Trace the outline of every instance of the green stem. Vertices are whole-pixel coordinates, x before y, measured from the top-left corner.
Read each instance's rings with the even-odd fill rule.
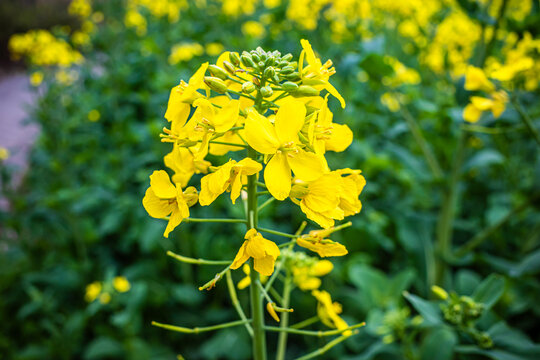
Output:
[[[523,128],[522,126],[512,127],[497,127],[493,128],[477,125],[466,124],[462,124],[460,129],[471,132],[476,132],[491,135],[495,135],[518,131],[522,130]]]
[[[220,272],[216,274],[214,278],[206,283],[200,287],[199,286],[199,291],[205,290],[210,290],[215,286],[218,281],[222,279],[224,274],[228,271],[229,271],[230,267],[233,264],[229,264],[225,269]]]
[[[276,332],[284,332],[293,334],[311,336],[322,337],[342,334],[342,333],[362,327],[366,325],[365,322],[362,322],[343,329],[339,329],[323,331],[303,330],[289,327],[283,328],[279,327],[265,326],[265,330]]]
[[[229,293],[230,297],[231,297],[231,301],[237,312],[240,317],[243,321],[247,321],[248,320],[244,312],[238,299],[237,295],[232,278],[231,272],[227,270],[226,275],[226,280]],[[253,330],[250,324],[246,323],[245,325],[246,329],[251,337],[253,337]]]
[[[421,149],[422,152],[431,171],[436,179],[440,179],[443,177],[443,173],[439,164],[431,148],[425,139],[419,126],[413,116],[408,111],[405,106],[402,106],[402,114],[408,125],[415,140]]]
[[[277,347],[276,360],[285,360],[288,333],[285,331],[281,331],[278,337],[278,343]],[[287,309],[290,305],[290,296],[292,288],[291,284],[292,282],[290,271],[287,270],[287,275],[283,287],[282,306]],[[281,317],[280,328],[284,329],[288,327],[289,319],[289,313],[283,313]]]
[[[291,328],[296,329],[301,329],[305,327],[315,323],[319,321],[321,319],[317,316],[314,316],[312,317],[297,323],[293,325],[291,325]]]
[[[182,222],[191,223],[197,223],[201,222],[214,223],[246,223],[247,221],[243,219],[237,219],[217,218],[210,219],[198,218],[187,218],[182,220],[184,221]]]
[[[347,339],[350,335],[343,335],[341,336],[336,338],[328,343],[324,346],[310,353],[296,359],[297,360],[306,360],[314,358],[319,356],[325,353],[332,348]],[[357,333],[356,331],[355,334]]]
[[[159,323],[154,321],[153,320],[151,324],[154,326],[174,331],[183,333],[196,334],[203,332],[211,331],[225,328],[237,326],[245,324],[249,324],[252,320],[239,320],[235,321],[216,325],[205,327],[188,328],[182,327],[166,324]]]
[[[209,141],[209,143],[214,144],[224,145],[237,147],[246,148],[247,148],[247,145],[241,144],[232,143],[217,141]]]
[[[258,287],[253,285],[258,283],[260,279],[259,273],[254,268],[252,259],[251,263],[250,276],[251,283],[250,290],[251,309],[253,322],[252,324],[253,330],[253,360],[266,360],[266,341],[264,325],[264,316],[262,294]],[[257,209],[257,183],[258,177],[256,173],[255,175],[248,176],[247,201],[247,229],[256,228],[258,220]],[[257,154],[255,150],[250,147],[248,149],[248,156],[252,159],[256,160]]]
[[[435,280],[435,284],[442,285],[447,265],[445,261],[451,254],[453,226],[455,215],[455,211],[457,199],[457,189],[465,155],[467,134],[460,129],[457,147],[454,157],[447,192],[439,216],[436,232],[436,250],[439,257],[436,268]]]
[[[202,265],[227,265],[231,264],[231,261],[215,261],[217,260],[196,259],[192,258],[183,256],[172,252],[173,251],[167,251],[167,255],[183,263]]]
[[[540,145],[540,134],[536,128],[535,128],[533,123],[531,119],[525,111],[517,98],[518,97],[512,96],[511,101],[514,107],[520,116],[520,117],[525,125],[531,133],[535,139],[538,144]]]
[[[268,199],[262,204],[258,207],[258,212],[260,211],[273,202],[276,199],[273,197],[271,197]]]
[[[295,239],[295,238],[299,237],[299,235],[295,235],[269,229],[258,227],[257,226],[257,230],[263,232],[275,235],[284,237],[291,238]]]

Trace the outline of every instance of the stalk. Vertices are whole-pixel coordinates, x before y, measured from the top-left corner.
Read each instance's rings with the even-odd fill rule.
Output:
[[[256,285],[260,280],[259,273],[255,271],[253,259],[251,259],[250,266],[251,264],[250,278],[251,282],[250,291],[250,295],[252,318],[252,323],[253,335],[252,339],[253,349],[253,360],[266,360],[266,339],[262,293]],[[257,228],[258,220],[258,211],[257,190],[258,174],[248,176],[247,197],[247,229]],[[255,102],[255,108],[261,113],[262,95],[258,90]],[[248,156],[255,161],[257,160],[257,152],[252,148],[248,146]],[[264,79],[261,83],[261,87],[264,86]]]
[[[276,360],[285,360],[288,332],[280,332],[279,334],[277,347]],[[283,292],[282,302],[281,304],[283,308],[288,308],[290,304],[290,294],[292,289],[291,284],[291,276],[289,271],[287,269],[287,275],[284,283]],[[284,329],[288,327],[289,318],[289,314],[290,313],[286,312],[281,315],[280,329]]]

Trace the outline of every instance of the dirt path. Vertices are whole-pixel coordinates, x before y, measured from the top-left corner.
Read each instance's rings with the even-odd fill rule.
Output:
[[[35,124],[26,124],[27,113],[29,109],[35,101],[37,95],[31,90],[26,74],[22,73],[15,73],[11,74],[0,76],[0,146],[8,149],[10,153],[10,158],[5,162],[16,169],[15,179],[19,178],[26,169],[28,153],[39,132],[39,127]]]

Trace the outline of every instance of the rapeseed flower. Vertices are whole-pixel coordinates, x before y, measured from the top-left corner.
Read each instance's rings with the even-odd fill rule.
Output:
[[[169,221],[164,233],[164,237],[168,238],[169,233],[182,222],[183,219],[189,217],[189,206],[197,202],[197,191],[192,187],[183,192],[181,186],[172,184],[167,173],[164,170],[154,171],[150,178],[150,186],[147,190],[143,199],[143,205],[150,216],[156,218],[163,218],[170,215]]]
[[[256,271],[265,276],[270,276],[274,271],[275,262],[280,253],[278,246],[273,242],[262,237],[263,236],[254,229],[249,229],[245,235],[246,240],[242,245],[231,265],[231,269],[237,269],[250,258],[253,258],[253,266]]]
[[[338,315],[342,312],[342,308],[341,304],[332,301],[330,294],[326,291],[313,290],[312,295],[318,300],[317,311],[318,315],[321,321],[327,326],[332,328],[336,328],[340,330],[346,329],[350,326]],[[348,336],[353,335],[351,330],[343,331],[343,335]]]

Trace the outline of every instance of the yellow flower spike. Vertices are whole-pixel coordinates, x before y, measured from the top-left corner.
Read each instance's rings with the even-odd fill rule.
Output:
[[[314,52],[308,40],[302,39],[301,43],[303,50],[300,56],[298,68],[304,84],[309,85],[317,85],[318,83],[312,80],[322,80],[324,85],[319,85],[340,101],[341,107],[345,108],[346,104],[343,98],[335,88],[328,81],[329,77],[335,73],[335,69],[332,67],[332,61],[328,60],[325,64],[322,64],[321,60],[315,56]],[[305,57],[309,66],[303,67],[304,57]]]
[[[168,238],[169,233],[182,222],[183,219],[189,217],[189,209],[180,186],[172,184],[167,173],[164,170],[154,171],[150,178],[150,186],[146,192],[142,202],[144,207],[150,216],[156,218],[163,218],[168,215],[171,215],[164,233],[164,237]]]
[[[321,283],[320,277],[325,275],[332,271],[333,265],[330,261],[326,260],[317,260],[313,261],[300,262],[297,264],[293,265],[292,271],[293,275],[293,281],[301,290],[305,291],[318,289],[320,287]]]
[[[202,65],[190,79],[187,85],[183,80],[179,85],[175,86],[171,90],[165,117],[169,122],[177,122],[177,127],[182,127],[186,122],[190,112],[190,105],[193,101],[203,96],[196,91],[202,87],[205,73],[208,67],[208,61]]]
[[[305,237],[301,237],[297,239],[297,244],[312,251],[316,252],[319,256],[324,257],[343,256],[348,254],[348,250],[341,244],[328,239],[321,240],[307,236]]]
[[[228,190],[231,192],[231,199],[233,204],[240,195],[242,186],[246,176],[253,175],[262,170],[262,165],[259,163],[249,158],[245,158],[239,162],[232,160],[221,166],[213,173],[206,176],[201,179],[201,192],[199,196],[199,202],[202,206],[206,206],[210,204],[221,194]]]
[[[264,174],[265,183],[272,196],[279,200],[283,200],[288,196],[291,189],[291,170],[299,177],[308,181],[315,179],[327,170],[326,161],[323,156],[308,152],[298,146],[300,142],[297,134],[303,128],[306,112],[306,108],[302,102],[292,98],[287,98],[282,104],[276,115],[274,124],[267,118],[251,110],[248,115],[245,125],[245,131],[247,143],[260,153],[273,156],[268,162]]]
[[[489,81],[484,72],[481,68],[479,68],[469,65],[467,69],[464,88],[467,90],[472,91],[480,90],[488,92],[492,92],[495,88],[493,84]]]
[[[278,246],[273,242],[263,238],[261,234],[254,229],[251,229],[246,232],[245,239],[246,239],[239,250],[231,266],[231,269],[237,269],[250,258],[254,258],[254,269],[262,275],[269,276],[273,273],[275,262],[280,253]]]
[[[348,324],[337,314],[341,313],[341,305],[338,303],[333,303],[330,294],[326,291],[313,290],[312,295],[318,300],[317,311],[318,315],[322,322],[326,325],[332,328],[336,328],[340,330],[345,329],[349,327]],[[352,330],[348,330],[342,333],[345,336],[352,336]]]
[[[279,323],[280,321],[280,319],[276,312],[274,308],[274,303],[272,303],[268,302],[266,308],[268,312],[272,317],[275,321]]]
[[[116,291],[123,293],[128,291],[131,289],[131,285],[129,281],[125,277],[121,276],[118,276],[113,279],[113,286]]]
[[[187,148],[178,146],[174,143],[173,150],[164,157],[164,164],[169,168],[175,172],[175,173],[172,177],[173,182],[178,184],[182,187],[186,187],[193,174],[198,173],[207,173],[211,163],[203,160],[196,162],[193,151]]]

